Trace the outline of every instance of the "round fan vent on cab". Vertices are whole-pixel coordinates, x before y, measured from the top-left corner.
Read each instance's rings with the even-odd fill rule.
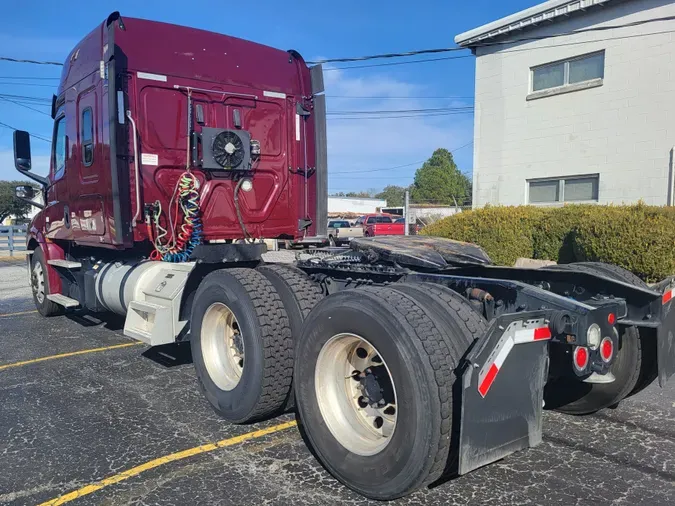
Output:
[[[229,130],[204,127],[201,134],[202,156],[202,168],[214,170],[250,170],[251,166],[251,141],[249,132],[242,130]]]

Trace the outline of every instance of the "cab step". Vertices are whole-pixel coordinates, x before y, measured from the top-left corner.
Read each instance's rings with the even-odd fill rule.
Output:
[[[79,269],[83,265],[79,262],[60,259],[55,259],[53,260],[48,260],[47,262],[48,264],[56,267],[60,267],[68,269]]]
[[[66,296],[62,294],[47,294],[47,299],[66,308],[71,308],[80,306],[80,302],[77,300]]]

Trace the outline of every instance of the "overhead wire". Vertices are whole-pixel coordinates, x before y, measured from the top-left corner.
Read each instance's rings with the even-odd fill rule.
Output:
[[[472,44],[471,47],[479,47],[499,45],[506,45],[520,42],[524,42],[547,39],[592,32],[606,31],[610,30],[638,26],[658,22],[670,21],[675,20],[675,16],[662,16],[664,17],[653,18],[618,24],[592,27],[540,36],[534,36]],[[451,52],[468,50],[470,48],[455,46],[457,47],[440,48],[436,48],[394,53],[387,53],[356,57],[329,58],[325,59],[306,62],[309,64],[342,63],[365,61],[377,59],[382,59],[408,57],[425,54]]]
[[[374,172],[387,171],[411,166],[420,164],[425,162],[429,159],[413,162],[406,164],[392,167],[373,169],[366,170],[348,171],[341,171],[329,172],[329,176],[333,174],[358,174]],[[454,153],[474,143],[473,139],[459,147],[450,150],[450,153]]]
[[[30,133],[31,136],[49,143],[51,142],[49,139],[33,133]],[[18,130],[18,129],[14,127],[3,122],[0,122],[0,126],[13,130]]]
[[[2,97],[0,97],[0,100],[2,100],[19,106],[36,112],[47,116],[52,117],[47,113],[43,111],[32,107],[13,100]]]

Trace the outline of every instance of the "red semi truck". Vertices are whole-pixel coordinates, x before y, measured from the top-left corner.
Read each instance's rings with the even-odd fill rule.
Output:
[[[26,131],[13,134],[16,169],[41,184],[46,197],[28,232],[30,282],[36,307],[42,316],[54,316],[70,308],[125,315],[124,334],[153,346],[189,339],[199,385],[214,410],[231,423],[255,422],[294,408],[315,455],[338,480],[367,497],[385,500],[403,496],[446,475],[462,474],[542,441],[542,405],[579,416],[612,406],[658,379],[662,385],[675,371],[675,310],[671,279],[650,288],[626,270],[605,264],[583,263],[536,270],[495,266],[479,246],[421,236],[356,238],[345,251],[320,251],[290,266],[264,264],[265,238],[325,242],[327,181],[325,111],[321,66],[308,67],[297,52],[279,50],[219,34],[112,14],[73,49],[66,61],[52,108],[54,124],[50,172],[45,178],[31,172],[30,140]],[[34,187],[18,186],[17,197],[31,200]]]

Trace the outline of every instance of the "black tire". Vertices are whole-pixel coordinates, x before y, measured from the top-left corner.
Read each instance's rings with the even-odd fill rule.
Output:
[[[299,340],[302,330],[302,326],[307,316],[317,303],[324,297],[319,285],[311,280],[304,272],[290,265],[266,264],[257,268],[273,285],[281,299],[289,320],[292,338],[295,343]],[[294,407],[294,395],[292,387],[284,409],[289,410]]]
[[[610,368],[610,372],[615,376],[615,381],[607,384],[593,384],[585,383],[569,378],[558,378],[548,383],[545,389],[545,399],[547,408],[555,409],[568,414],[581,415],[589,414],[608,407],[617,405],[623,399],[647,387],[656,377],[656,355],[646,351],[654,347],[647,337],[640,336],[637,327],[623,327],[616,358]],[[649,286],[634,274],[618,266],[597,262],[580,262],[546,267],[546,270],[568,271],[573,270],[595,274],[600,274],[641,287]]]
[[[452,423],[452,386],[455,379],[452,366],[461,358],[448,345],[445,327],[435,322],[437,315],[408,295],[389,287],[367,287],[339,292],[322,300],[309,315],[297,348],[294,375],[299,417],[308,442],[320,462],[341,482],[366,497],[382,500],[390,500],[406,495],[443,475],[450,450]],[[316,390],[315,371],[318,358],[323,347],[332,337],[343,333],[352,333],[365,338],[375,347],[387,366],[396,388],[397,420],[390,442],[382,449],[370,456],[363,456],[350,451],[338,441],[326,424],[319,407]]]
[[[31,259],[30,267],[31,271],[31,286],[34,303],[39,314],[45,317],[57,316],[64,314],[65,308],[47,299],[46,295],[50,293],[47,265],[44,259],[43,250],[39,247],[35,249]],[[38,296],[37,283],[40,283],[36,278],[34,271],[36,264],[39,264],[42,270],[44,287],[43,288],[43,298],[42,302],[39,301]]]
[[[414,297],[419,303],[434,310],[440,319],[451,332],[453,338],[449,346],[455,347],[455,354],[463,356],[476,339],[485,334],[488,325],[486,320],[470,306],[466,298],[449,288],[437,283],[397,283],[390,286],[395,289]]]
[[[191,350],[199,385],[210,404],[219,415],[234,423],[247,423],[263,419],[278,414],[288,398],[291,386],[293,366],[293,344],[289,320],[280,297],[273,285],[263,274],[252,269],[237,268],[218,270],[206,275],[196,292],[191,313]],[[202,323],[207,310],[214,303],[224,303],[233,313],[239,326],[245,352],[245,361],[239,382],[230,390],[220,389],[209,375],[202,350]]]

